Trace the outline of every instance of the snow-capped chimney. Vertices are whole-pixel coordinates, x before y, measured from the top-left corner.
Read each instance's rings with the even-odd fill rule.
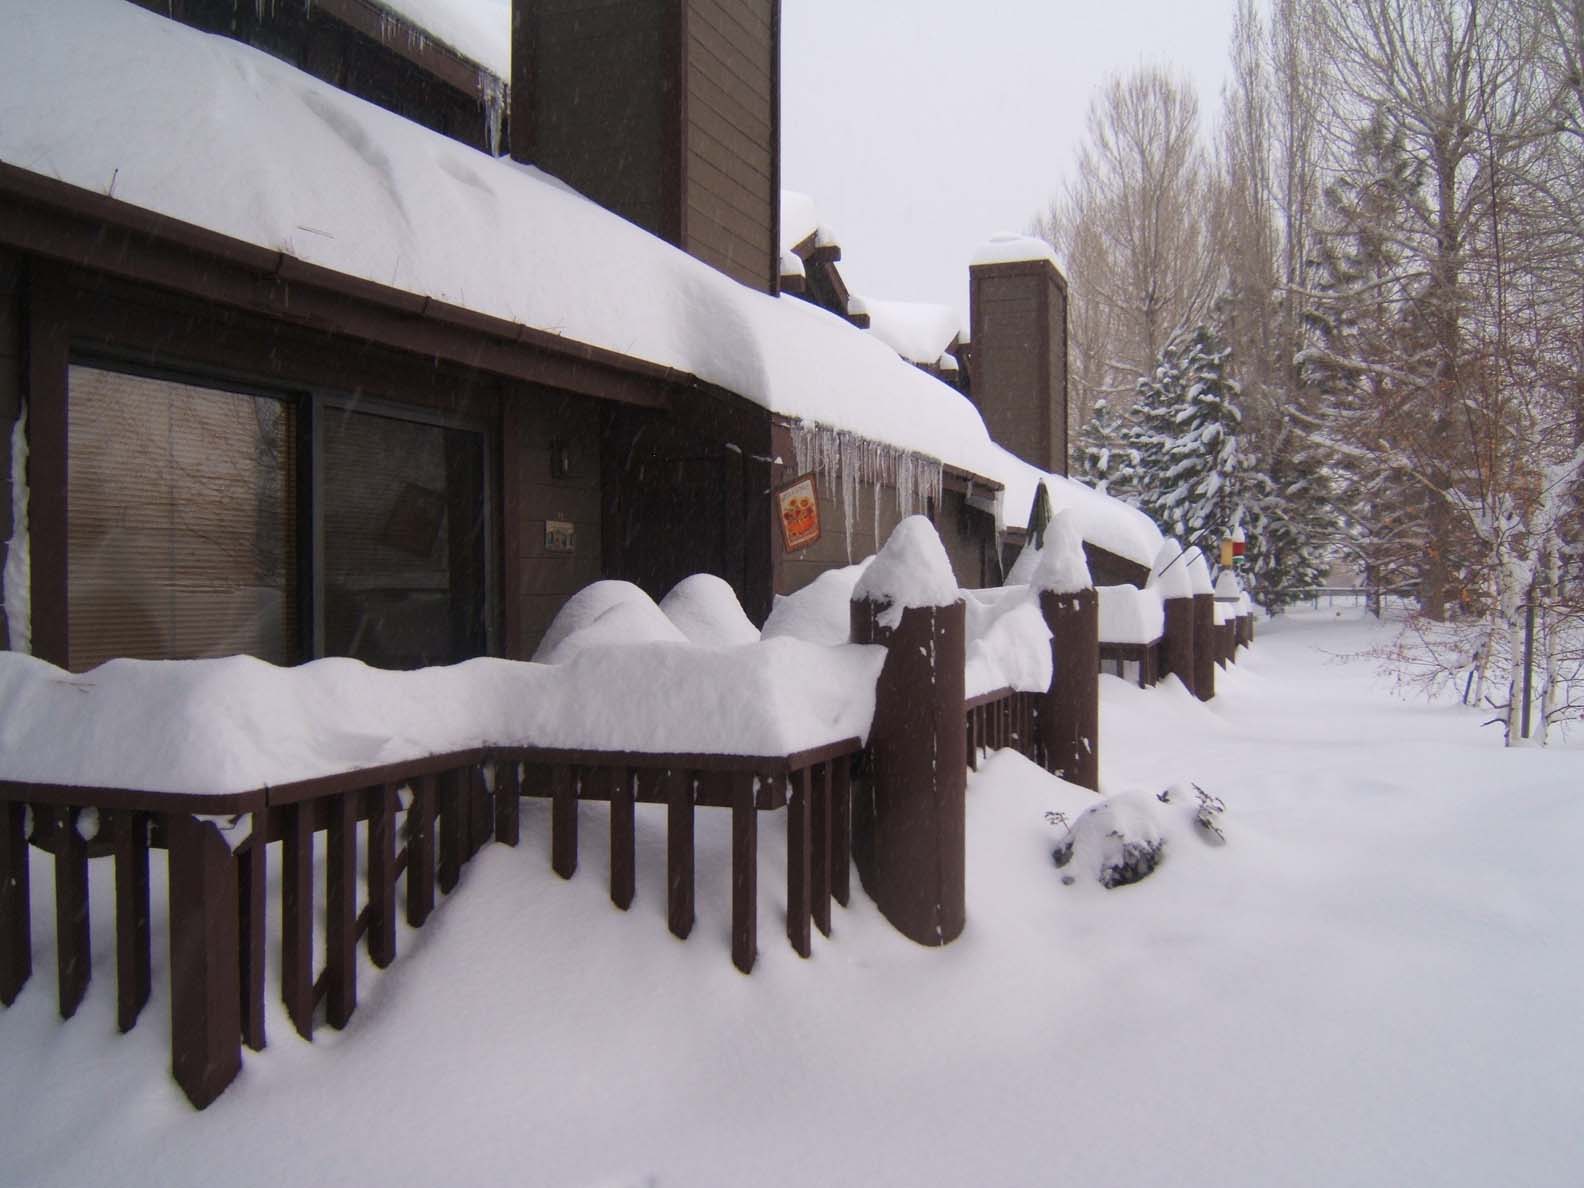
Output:
[[[970,269],[970,392],[994,440],[1029,463],[1056,474],[1068,474],[1067,331],[1067,286],[1050,246],[1039,240],[1019,235],[997,235],[974,254]]]
[[[757,290],[776,293],[779,275],[780,0],[609,0],[596,6],[585,0],[513,0],[510,145],[513,158],[544,169],[604,206]]]

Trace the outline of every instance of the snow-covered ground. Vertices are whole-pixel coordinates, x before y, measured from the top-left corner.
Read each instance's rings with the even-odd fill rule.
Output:
[[[361,1007],[348,1030],[302,1043],[272,1002],[269,1046],[206,1113],[194,1113],[169,1077],[163,937],[157,935],[155,998],[132,1034],[115,1035],[108,869],[94,868],[96,980],[76,1020],[55,1017],[49,866],[35,862],[36,976],[0,1023],[0,1182],[7,1184],[507,1184],[540,1185],[1007,1184],[1576,1186],[1584,1181],[1584,1029],[1577,996],[1584,965],[1584,894],[1574,858],[1584,827],[1584,766],[1577,748],[1512,752],[1468,710],[1396,701],[1367,663],[1335,660],[1379,638],[1375,626],[1327,608],[1274,621],[1204,706],[1173,684],[1147,692],[1103,676],[1102,777],[1108,794],[1193,780],[1226,802],[1224,847],[1177,827],[1182,806],[1156,806],[1169,841],[1161,867],[1140,885],[1062,884],[1047,810],[1075,815],[1095,799],[1005,752],[969,782],[968,930],[945,951],[919,949],[890,929],[861,892],[805,962],[783,940],[784,837],[779,815],[761,818],[760,964],[748,978],[730,966],[727,814],[698,814],[698,925],[686,943],[664,929],[664,810],[640,814],[638,900],[628,915],[608,905],[603,813],[584,809],[580,875],[566,884],[549,872],[547,810],[528,801],[523,848],[487,847],[389,971],[360,970]]]

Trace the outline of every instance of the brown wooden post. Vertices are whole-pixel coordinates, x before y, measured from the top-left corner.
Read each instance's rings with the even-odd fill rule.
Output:
[[[747,772],[732,772],[729,781],[732,811],[732,957],[735,967],[745,974],[750,973],[756,961],[757,947],[757,809],[754,796],[755,775]]]
[[[129,810],[105,815],[114,846],[117,991],[117,1027],[123,1033],[131,1030],[150,996],[151,980],[148,822],[144,815]]]
[[[26,807],[22,802],[0,800],[0,1005],[10,1006],[32,974],[29,845],[25,831]]]
[[[624,766],[608,769],[610,816],[610,896],[613,904],[624,911],[630,909],[635,893],[635,816],[632,771]]]
[[[573,768],[564,764],[558,764],[551,771],[552,794],[552,823],[551,856],[553,870],[563,878],[570,879],[575,874],[578,856],[577,788]]]
[[[823,936],[829,937],[831,933],[831,824],[829,763],[812,768],[812,799],[810,808],[811,840],[811,905],[813,922]]]
[[[427,775],[416,778],[411,785],[412,801],[407,814],[406,911],[408,925],[419,928],[426,921],[434,906],[435,871],[434,866],[434,826],[436,797],[434,776]]]
[[[464,770],[451,770],[439,774],[439,860],[438,885],[441,892],[448,894],[454,890],[459,880],[461,867],[467,861],[470,838],[469,811]]]
[[[1197,691],[1197,673],[1195,645],[1196,618],[1193,597],[1169,597],[1163,601],[1164,615],[1164,631],[1165,675],[1176,675],[1191,694]]]
[[[55,872],[59,1012],[63,1019],[71,1019],[84,997],[91,977],[91,962],[87,854],[86,843],[77,829],[78,808],[51,808]]]
[[[519,846],[520,839],[521,765],[516,761],[496,763],[495,795],[494,803],[495,817],[495,840],[513,847]]]
[[[1216,655],[1217,641],[1214,620],[1214,599],[1212,594],[1200,593],[1193,596],[1194,634],[1194,692],[1201,701],[1211,700],[1215,694]]]
[[[367,868],[366,879],[369,919],[366,941],[367,955],[377,968],[386,968],[396,957],[395,838],[393,804],[397,789],[387,785],[367,790],[368,817],[366,829]]]
[[[357,942],[356,921],[356,895],[357,881],[356,828],[359,793],[348,791],[331,797],[327,844],[326,883],[326,940],[327,1022],[338,1030],[346,1027],[356,1007]]]
[[[811,907],[810,892],[811,860],[810,813],[811,783],[809,769],[791,775],[791,792],[787,804],[787,935],[795,951],[804,958],[811,956]]]
[[[266,1045],[265,1001],[266,991],[266,945],[268,810],[257,810],[251,814],[250,834],[236,853],[238,885],[241,1022],[244,1044],[256,1051],[262,1050]]]
[[[183,815],[167,817],[172,1033],[172,1071],[175,1079],[194,1106],[202,1110],[228,1086],[241,1068],[241,1042],[238,877],[229,848],[216,825]]]
[[[1047,769],[1075,784],[1098,791],[1099,680],[1098,600],[1093,587],[1070,593],[1040,592],[1039,606],[1051,633],[1052,678],[1049,689],[1043,698],[1039,716],[1042,748]]]
[[[946,944],[960,934],[965,922],[965,836],[966,742],[962,724],[964,693],[965,609],[961,600],[947,606],[904,608],[894,629],[880,625],[886,605],[859,598],[851,603],[853,642],[884,644],[888,650],[876,691],[876,708],[869,738],[870,778],[853,815],[853,854],[862,882],[888,920],[910,939],[931,946]]]
[[[313,983],[313,898],[312,893],[313,837],[312,802],[306,801],[284,807],[282,814],[282,937],[281,970],[282,999],[295,1028],[303,1038],[312,1040],[315,999]]]
[[[694,879],[695,875],[694,846],[694,774],[688,771],[670,769],[664,774],[668,809],[667,824],[668,926],[673,935],[686,940],[693,927],[695,915]]]
[[[834,761],[832,775],[832,809],[831,813],[832,859],[831,892],[836,901],[846,908],[850,903],[851,834],[851,756],[842,756]]]

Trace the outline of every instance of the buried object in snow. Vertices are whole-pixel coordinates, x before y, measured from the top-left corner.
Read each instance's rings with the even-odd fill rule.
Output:
[[[1163,855],[1168,835],[1191,833],[1214,847],[1226,843],[1220,821],[1224,803],[1194,783],[1173,785],[1152,798],[1139,793],[1124,793],[1096,802],[1070,823],[1062,813],[1046,814],[1051,823],[1065,826],[1067,832],[1052,852],[1056,866],[1063,869],[1062,883],[1074,884],[1080,875],[1087,875],[1109,889],[1140,881],[1154,870]],[[1157,804],[1169,806],[1164,812]]]

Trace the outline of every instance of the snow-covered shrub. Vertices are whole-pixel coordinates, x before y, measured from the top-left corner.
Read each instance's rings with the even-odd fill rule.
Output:
[[[1165,839],[1147,799],[1135,793],[1123,793],[1101,800],[1081,813],[1052,852],[1057,867],[1067,871],[1063,882],[1075,881],[1078,876],[1087,875],[1108,889],[1138,882],[1154,870],[1164,849]]]

